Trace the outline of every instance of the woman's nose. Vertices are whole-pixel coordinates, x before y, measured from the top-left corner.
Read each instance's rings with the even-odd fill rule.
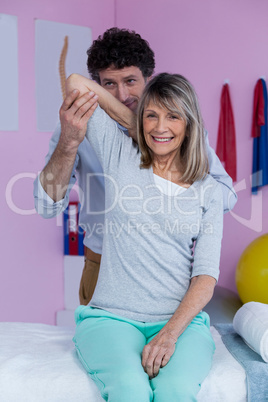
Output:
[[[166,120],[162,118],[158,118],[156,126],[156,130],[160,133],[165,132],[167,129]]]

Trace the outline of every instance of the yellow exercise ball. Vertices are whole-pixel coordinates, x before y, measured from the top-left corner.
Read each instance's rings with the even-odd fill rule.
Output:
[[[236,284],[239,296],[243,303],[245,303],[253,301],[268,304],[268,233],[254,240],[243,252],[237,265],[236,274]]]

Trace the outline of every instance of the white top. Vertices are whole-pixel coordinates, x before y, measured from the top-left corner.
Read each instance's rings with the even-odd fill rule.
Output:
[[[170,196],[174,196],[178,194],[181,194],[188,189],[177,184],[163,178],[155,174],[154,175],[154,179],[155,183],[159,188],[161,192],[165,194]]]

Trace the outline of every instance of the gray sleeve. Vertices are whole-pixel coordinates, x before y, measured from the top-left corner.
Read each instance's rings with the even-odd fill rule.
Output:
[[[219,184],[216,182],[205,203],[206,206],[203,211],[200,231],[196,240],[194,252],[194,260],[192,273],[192,277],[200,275],[208,275],[213,277],[218,281],[221,245],[223,226],[223,219],[222,192]]]
[[[120,130],[116,122],[99,106],[98,106],[89,121],[88,126],[86,137],[90,143],[94,150],[103,168],[105,173],[113,163],[117,163],[115,161],[120,159],[120,153],[122,156],[122,148],[125,141],[130,141],[130,138],[123,134],[123,130]]]
[[[76,154],[76,158],[72,172],[68,188],[64,198],[58,202],[54,202],[48,195],[44,190],[39,180],[40,174],[36,177],[34,183],[34,187],[33,192],[36,212],[45,219],[52,218],[56,216],[66,209],[68,205],[69,201],[69,195],[72,188],[76,181],[75,171],[78,164],[79,158]],[[48,153],[45,158],[45,165],[48,163],[58,143],[61,132],[61,127],[59,122],[50,140],[49,145],[49,149]]]
[[[205,137],[207,148],[209,162],[210,172],[211,175],[221,186],[223,197],[223,209],[224,213],[228,212],[232,210],[237,201],[237,195],[233,187],[233,182],[231,178],[227,173],[223,167],[219,159],[214,150],[210,147],[208,139],[208,134],[205,130]]]

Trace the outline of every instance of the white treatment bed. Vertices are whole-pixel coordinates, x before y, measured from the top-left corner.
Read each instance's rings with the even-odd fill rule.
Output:
[[[0,323],[0,402],[103,402],[100,392],[91,378],[87,375],[78,358],[72,340],[74,333],[74,310],[79,303],[77,290],[81,276],[83,264],[83,257],[64,256],[64,294],[65,310],[58,312],[57,319],[58,326],[28,323]],[[241,365],[236,361],[225,347],[217,330],[213,326],[211,330],[216,346],[211,372],[204,382],[198,395],[198,401],[205,402],[246,402],[246,375]],[[232,292],[217,286],[212,300],[205,309],[210,315],[212,324],[219,322],[231,323],[235,313],[241,306],[238,297]]]
[[[18,323],[0,323],[0,400],[4,402],[77,402],[103,402],[100,392],[94,383],[84,370],[76,354],[72,339],[74,328],[70,327],[59,327],[42,324]],[[240,364],[235,360],[225,347],[217,330],[212,326],[211,331],[216,344],[216,351],[214,355],[213,364],[210,374],[205,380],[198,395],[198,401],[207,402],[246,402],[246,375]]]

